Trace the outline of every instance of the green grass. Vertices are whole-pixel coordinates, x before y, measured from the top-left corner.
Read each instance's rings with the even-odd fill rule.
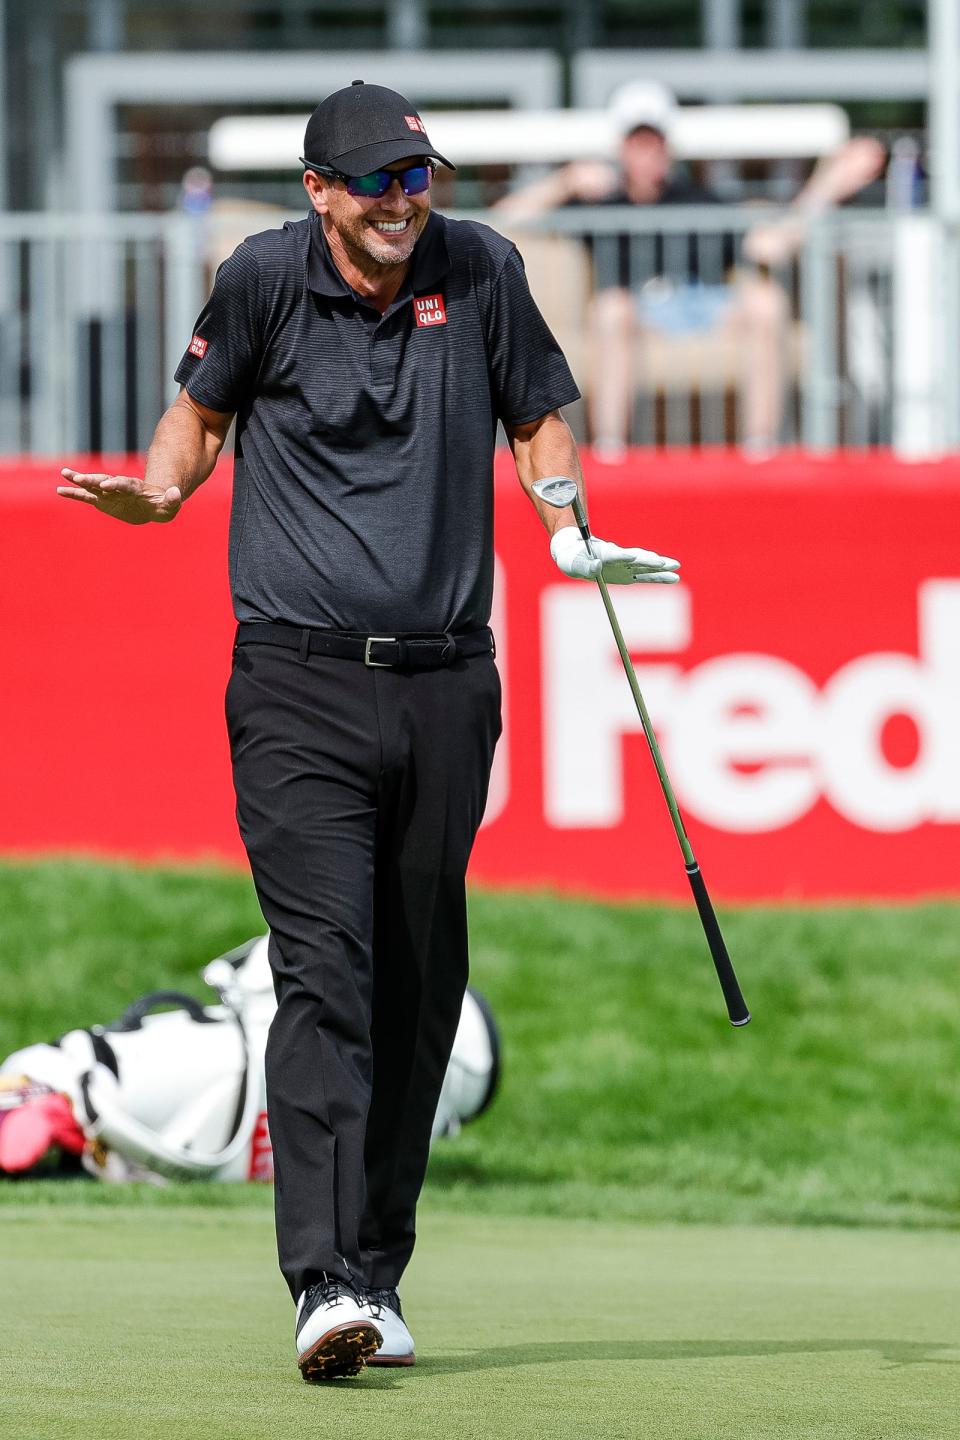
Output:
[[[711,1222],[861,1224],[954,1227],[960,1224],[960,1107],[956,1105],[955,1072],[960,1013],[960,905],[727,910],[722,921],[756,1020],[743,1032],[729,1028],[696,917],[691,908],[604,905],[558,898],[477,894],[471,900],[474,980],[491,1000],[504,1034],[505,1068],[502,1092],[487,1116],[435,1150],[427,1190],[434,1208],[471,1213]],[[207,959],[262,928],[252,888],[244,876],[218,871],[144,870],[62,861],[0,865],[0,968],[4,977],[0,1053],[78,1024],[107,1020],[141,990],[171,984],[203,994],[197,971]],[[270,1196],[252,1186],[233,1189],[174,1187],[142,1197],[155,1210],[186,1202],[267,1208]],[[102,1205],[130,1204],[130,1195],[93,1186],[0,1185],[0,1200],[83,1199]]]
[[[489,1115],[435,1150],[404,1300],[420,1353],[417,1367],[324,1387],[304,1387],[293,1363],[291,1308],[275,1268],[270,1189],[253,1186],[112,1187],[86,1183],[1,1183],[0,1434],[15,1440],[262,1440],[305,1435],[396,1440],[726,1440],[941,1440],[955,1431],[960,1397],[960,1332],[955,1281],[960,1210],[960,1127],[953,1084],[958,1026],[958,905],[726,912],[723,922],[756,1020],[745,1032],[728,1028],[695,915],[685,908],[596,905],[551,897],[472,896],[474,979],[490,998],[505,1036],[504,1087]],[[54,862],[0,865],[0,1053],[74,1025],[108,1019],[141,990],[171,985],[203,995],[197,972],[207,959],[262,928],[251,886],[241,875]]]
[[[942,1232],[684,1227],[440,1214],[426,1207],[419,1249],[404,1287],[405,1306],[420,1354],[415,1370],[367,1373],[356,1380],[315,1388],[301,1384],[293,1359],[292,1310],[275,1272],[270,1217],[257,1209],[224,1215],[188,1208],[155,1213],[127,1205],[112,1212],[70,1207],[40,1212],[17,1206],[2,1215],[4,1299],[0,1317],[5,1362],[0,1380],[0,1434],[19,1440],[269,1440],[289,1436],[361,1436],[377,1440],[731,1440],[942,1440],[955,1433],[960,1396],[960,1320],[956,1305],[956,1236]]]

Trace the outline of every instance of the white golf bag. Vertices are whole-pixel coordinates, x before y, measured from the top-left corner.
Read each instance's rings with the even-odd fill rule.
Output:
[[[69,1097],[77,1122],[89,1141],[83,1156],[84,1167],[100,1178],[121,1180],[167,1176],[222,1181],[273,1180],[273,1159],[266,1108],[264,1057],[267,1034],[276,1006],[267,954],[268,937],[263,935],[208,963],[201,976],[218,993],[220,1003],[206,1006],[178,991],[156,991],[133,1002],[115,1023],[67,1032],[56,1044],[37,1044],[14,1053],[0,1064],[0,1081],[18,1077]],[[476,992],[468,989],[432,1132],[433,1139],[454,1133],[485,1109],[493,1097],[499,1074],[499,1037],[488,1005]]]

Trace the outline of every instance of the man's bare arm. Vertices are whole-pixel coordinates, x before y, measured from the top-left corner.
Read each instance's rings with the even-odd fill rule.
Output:
[[[533,504],[548,533],[552,536],[557,529],[575,524],[572,509],[559,510],[544,504],[532,491],[532,481],[557,475],[573,479],[577,482],[584,505],[585,501],[580,463],[576,443],[570,430],[558,411],[554,411],[537,420],[525,425],[505,427],[521,485]]]
[[[506,427],[521,485],[529,496],[551,538],[550,552],[559,569],[566,575],[580,579],[595,579],[600,574],[607,584],[657,583],[676,584],[680,562],[639,547],[625,548],[592,536],[588,547],[581,535],[571,508],[557,509],[543,503],[532,490],[533,481],[558,475],[576,481],[585,508],[582,477],[576,444],[570,430],[556,410],[528,425]]]
[[[148,452],[144,478],[101,474],[84,474],[65,467],[60,473],[67,483],[58,487],[57,493],[64,498],[91,505],[103,513],[132,524],[167,523],[175,517],[184,502],[210,475],[222,448],[233,417],[231,413],[217,412],[199,404],[183,389],[161,419]]]
[[[493,208],[505,215],[520,220],[535,217],[573,201],[585,204],[601,204],[617,187],[617,170],[604,161],[573,161],[526,186],[509,193],[496,202]]]
[[[812,222],[831,208],[842,203],[874,180],[883,172],[887,157],[885,147],[873,137],[860,136],[849,139],[831,153],[820,158],[811,174],[786,211],[774,221],[761,222],[751,227],[744,239],[743,252],[746,258],[759,265],[773,267],[785,265],[802,248]]]

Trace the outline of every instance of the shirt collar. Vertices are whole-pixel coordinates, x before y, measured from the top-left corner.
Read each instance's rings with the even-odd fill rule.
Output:
[[[444,232],[444,222],[436,212],[431,211],[426,225],[414,248],[412,266],[403,290],[415,294],[436,287],[451,268]],[[321,217],[315,212],[311,212],[307,264],[307,285],[313,292],[329,297],[341,297],[353,293],[333,261],[323,229]]]

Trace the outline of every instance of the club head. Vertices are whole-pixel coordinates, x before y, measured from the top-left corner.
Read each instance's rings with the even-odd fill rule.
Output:
[[[569,478],[556,476],[542,479],[533,482],[532,489],[537,496],[546,503],[556,508],[562,509],[572,505],[578,494],[578,488],[576,482]]]

